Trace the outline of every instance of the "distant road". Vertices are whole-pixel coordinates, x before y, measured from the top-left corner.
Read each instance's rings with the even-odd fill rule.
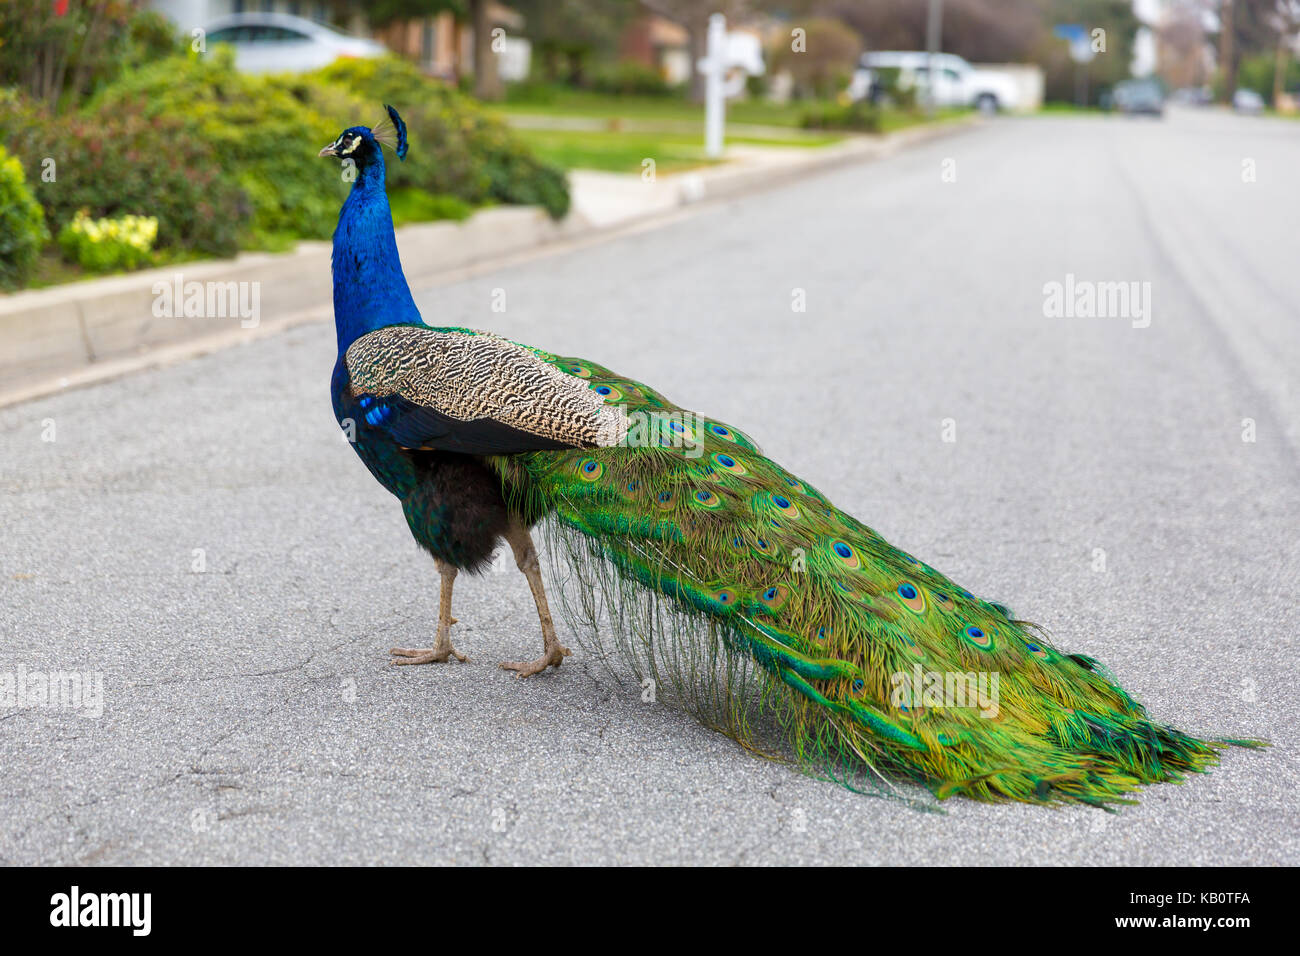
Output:
[[[1267,753],[1230,752],[1214,774],[1151,790],[1121,815],[947,801],[942,815],[856,794],[751,756],[662,701],[643,704],[638,686],[617,683],[579,647],[561,670],[521,683],[495,666],[541,647],[526,583],[513,569],[458,581],[455,638],[469,665],[389,668],[388,647],[421,645],[433,635],[437,574],[409,539],[399,509],[341,443],[327,400],[334,331],[319,324],[182,364],[0,411],[0,672],[86,669],[104,674],[103,716],[0,707],[0,863],[1061,863],[1297,863],[1297,590],[1300,304],[1300,123],[1178,111],[1160,122],[1113,117],[1001,119],[979,130],[730,203],[703,206],[665,226],[416,292],[427,322],[491,328],[525,342],[598,360],[757,435],[767,452],[898,544],[976,590],[1051,628],[1059,645],[1103,659],[1154,714],[1191,731],[1272,737]],[[1087,297],[1120,305],[1117,283],[1137,283],[1124,315],[1084,318]],[[1053,282],[1073,291],[1071,314],[1050,318]]]

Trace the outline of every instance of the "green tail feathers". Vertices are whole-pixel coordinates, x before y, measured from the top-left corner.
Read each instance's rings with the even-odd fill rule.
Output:
[[[1002,605],[982,600],[885,540],[760,452],[752,440],[732,427],[685,412],[645,386],[590,363],[538,352],[544,359],[581,378],[630,415],[627,447],[532,453],[493,460],[532,514],[553,513],[550,544],[566,558],[560,573],[577,577],[575,617],[618,634],[624,650],[657,678],[665,678],[714,725],[759,749],[751,703],[774,718],[801,764],[847,782],[856,774],[888,772],[922,783],[941,797],[960,794],[983,800],[1112,804],[1142,784],[1173,780],[1216,763],[1218,748],[1255,742],[1199,739],[1154,722],[1093,660],[1061,652]]]

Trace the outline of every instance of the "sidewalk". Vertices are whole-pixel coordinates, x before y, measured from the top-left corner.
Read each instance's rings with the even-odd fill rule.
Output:
[[[330,243],[304,241],[288,254],[244,253],[231,260],[205,260],[0,297],[0,406],[252,340],[303,322],[331,317]],[[464,222],[417,223],[398,230],[397,239],[407,277],[414,286],[459,269],[486,266],[499,259],[562,244],[598,238],[602,233],[651,221],[690,204],[740,195],[847,164],[881,158],[909,145],[971,128],[978,119],[917,126],[883,137],[856,137],[822,148],[731,146],[724,164],[644,181],[640,176],[579,170],[571,172],[572,211],[558,224],[536,207],[497,207],[480,211]],[[187,317],[182,299],[190,299],[192,289],[199,296]],[[230,307],[242,295],[243,304],[256,306],[241,313]]]

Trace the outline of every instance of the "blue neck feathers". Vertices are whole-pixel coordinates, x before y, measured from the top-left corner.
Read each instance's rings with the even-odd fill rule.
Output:
[[[401,267],[385,185],[384,159],[377,149],[374,158],[360,170],[341,212],[333,238],[332,262],[334,311],[340,356],[360,336],[385,326],[422,322]]]

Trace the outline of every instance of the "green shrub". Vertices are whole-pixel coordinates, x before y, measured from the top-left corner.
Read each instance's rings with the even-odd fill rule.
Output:
[[[27,169],[39,169],[47,158],[55,160],[55,182],[32,181],[29,186],[52,229],[60,233],[82,208],[91,219],[145,216],[157,218],[157,248],[164,258],[195,253],[231,255],[240,247],[283,248],[296,238],[329,238],[350,185],[316,153],[345,127],[378,123],[385,101],[397,107],[409,123],[412,148],[407,163],[389,162],[390,184],[396,190],[411,190],[402,214],[461,219],[469,208],[492,203],[540,204],[558,219],[568,210],[569,194],[563,170],[539,160],[502,122],[484,113],[472,100],[396,58],[344,61],[311,75],[261,76],[236,72],[230,50],[220,46],[206,57],[184,54],[157,59],[121,73],[79,111],[56,119],[15,90],[0,89],[0,139]],[[167,50],[168,35],[147,18],[139,22],[136,49]],[[20,282],[16,269],[6,282]]]
[[[158,220],[154,218],[128,215],[117,219],[92,219],[83,211],[79,211],[72,221],[61,229],[58,240],[65,258],[80,265],[89,271],[98,272],[136,269],[151,262],[151,251],[158,232]]]
[[[324,109],[323,87],[336,87],[365,102],[364,112],[338,115],[333,135],[346,126],[378,122],[384,102],[397,108],[407,123],[411,147],[406,163],[388,162],[389,182],[397,186],[414,186],[433,193],[453,195],[476,206],[488,202],[543,205],[554,218],[560,218],[568,211],[569,195],[564,171],[540,160],[502,121],[488,115],[474,102],[446,84],[426,77],[408,61],[390,58],[341,60],[300,80],[303,93]]]
[[[279,234],[319,239],[331,236],[348,185],[317,158],[318,149],[335,138],[342,127],[315,110],[309,96],[304,95],[297,80],[236,72],[229,48],[219,47],[212,55],[176,57],[158,61],[122,77],[97,97],[90,108],[101,114],[141,112],[152,119],[185,125],[184,138],[213,151],[225,179],[243,191],[251,205],[252,245],[258,245]],[[358,109],[360,104],[347,103],[347,108]]]
[[[597,92],[617,96],[640,96],[665,97],[674,95],[675,91],[655,69],[633,61],[621,61],[596,71],[592,77],[591,88]]]
[[[786,39],[768,50],[768,68],[775,73],[786,71],[790,74],[796,95],[800,98],[828,98],[836,95],[843,87],[844,78],[853,72],[861,49],[861,36],[845,22],[831,17],[812,17],[799,22],[807,40],[803,47],[797,47]]]
[[[483,114],[476,104],[444,84],[424,77],[413,65],[395,58],[343,60],[311,75],[261,76],[236,72],[228,52],[218,48],[212,56],[173,58],[147,66],[110,86],[93,104],[97,110],[122,110],[131,102],[143,102],[148,115],[179,118],[221,158],[221,164],[250,200],[255,244],[275,244],[276,237],[329,238],[349,186],[317,158],[317,151],[350,125],[375,125],[383,115],[382,103],[393,103],[407,120],[413,145],[406,163],[388,162],[390,185],[453,196],[476,207],[488,202],[541,203],[558,218],[568,209],[568,194],[562,171],[539,162],[500,122]]]
[[[151,10],[140,10],[132,15],[126,31],[126,46],[115,64],[119,72],[138,68],[148,63],[167,57],[186,54],[190,37],[178,34],[177,29],[164,14]]]
[[[528,79],[510,84],[506,87],[505,102],[510,103],[541,105],[550,105],[556,101],[559,91],[555,84],[539,80]]]
[[[881,112],[878,108],[863,100],[842,105],[833,103],[822,104],[805,110],[801,118],[801,126],[806,129],[837,130],[844,130],[868,133],[880,133],[882,128]]]
[[[901,70],[897,67],[886,67],[873,70],[878,96],[904,111],[914,111],[918,104],[918,88],[914,85],[902,86],[901,81]]]
[[[69,223],[80,209],[93,218],[112,218],[128,215],[156,216],[158,222],[158,247],[185,253],[232,255],[237,251],[240,228],[249,219],[250,205],[244,193],[224,175],[217,150],[190,134],[184,120],[165,116],[145,117],[139,105],[126,101],[95,111],[51,119],[12,100],[0,102],[0,131],[29,169],[42,168],[46,159],[53,160],[53,181],[35,180],[33,190],[55,232]]]
[[[473,207],[456,197],[429,193],[415,187],[399,187],[389,189],[389,199],[395,227],[409,223],[445,220],[463,221],[473,213]]]
[[[10,156],[4,147],[0,145],[0,288],[13,288],[21,286],[30,272],[48,235],[41,207],[27,186],[22,165],[16,157]]]
[[[1263,97],[1271,107],[1276,108],[1273,95],[1276,65],[1276,55],[1272,52],[1243,57],[1239,68],[1237,84],[1238,88],[1252,89]],[[1300,62],[1293,57],[1288,57],[1283,78],[1282,90],[1294,90],[1300,82]]]

